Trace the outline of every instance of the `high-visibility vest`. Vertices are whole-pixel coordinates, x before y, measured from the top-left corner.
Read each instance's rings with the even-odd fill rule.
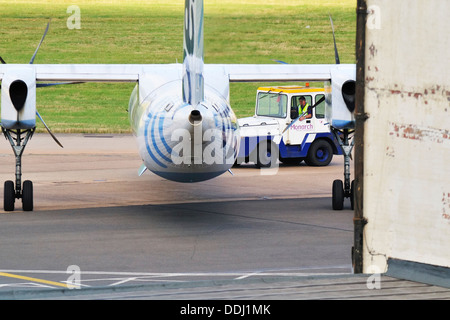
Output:
[[[307,102],[303,108],[302,108],[300,104],[299,107],[299,113],[300,115],[308,111],[309,105]]]

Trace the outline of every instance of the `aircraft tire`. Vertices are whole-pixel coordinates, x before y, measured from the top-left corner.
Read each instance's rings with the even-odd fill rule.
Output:
[[[354,185],[354,180],[352,180],[351,185],[350,199],[351,203],[351,209],[354,210],[354,199],[355,195],[354,190],[355,190]]]
[[[28,180],[27,180],[23,182],[22,199],[22,207],[24,211],[32,211],[33,209],[33,186],[32,181]]]
[[[344,199],[344,193],[343,184],[342,180],[335,180],[333,181],[332,190],[332,206],[333,210],[341,210],[343,209]]]
[[[15,193],[14,182],[9,180],[4,182],[4,210],[7,211],[14,211],[15,195]]]

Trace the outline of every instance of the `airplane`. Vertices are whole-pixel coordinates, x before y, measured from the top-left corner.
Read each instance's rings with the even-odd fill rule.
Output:
[[[354,124],[353,110],[345,102],[350,99],[345,96],[346,83],[354,83],[356,71],[355,64],[321,64],[313,65],[289,64],[205,64],[203,33],[204,25],[203,0],[185,0],[184,16],[183,63],[168,64],[33,64],[37,53],[49,29],[49,23],[37,48],[28,64],[9,64],[0,57],[1,105],[1,129],[14,151],[16,163],[15,182],[9,180],[4,183],[4,211],[13,211],[16,199],[21,199],[23,211],[33,211],[33,183],[29,180],[22,181],[22,155],[36,128],[36,117],[40,120],[56,142],[62,146],[41,117],[36,106],[36,89],[41,87],[88,82],[135,82],[136,86],[131,94],[128,108],[130,124],[138,143],[138,151],[143,162],[138,171],[139,176],[148,170],[166,179],[179,182],[198,182],[214,178],[230,170],[235,161],[240,142],[238,122],[229,102],[229,87],[231,82],[292,81],[323,81],[330,84],[326,100],[330,110],[330,124],[339,129],[351,128]]]

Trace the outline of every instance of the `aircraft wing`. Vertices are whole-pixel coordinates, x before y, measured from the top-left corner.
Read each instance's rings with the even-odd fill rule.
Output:
[[[32,66],[36,72],[36,81],[72,81],[95,82],[133,82],[138,81],[145,75],[150,77],[168,73],[178,73],[181,78],[182,64],[67,64],[36,64]],[[331,79],[331,71],[337,68],[346,68],[354,65],[317,64],[313,65],[289,64],[204,64],[205,76],[219,72],[226,75],[230,82],[249,82],[272,81],[326,81]],[[2,79],[2,75],[7,72],[9,68],[14,68],[14,64],[0,65],[0,80]]]
[[[126,64],[63,64],[59,65],[49,64],[43,64],[39,65],[35,65],[36,75],[36,81],[71,81],[94,82],[138,82],[141,76],[147,73],[152,73],[156,75],[167,71],[171,65],[148,65]]]
[[[334,108],[331,108],[331,103],[327,103],[326,112],[331,124],[337,128],[353,127],[354,123],[353,110],[342,95],[345,91],[343,85],[349,78],[352,85],[349,95],[354,97],[355,64],[316,64],[312,65],[292,64],[204,64],[204,81],[216,89],[224,97],[229,99],[229,82],[236,82],[318,81],[331,81]],[[163,84],[183,77],[183,64],[174,64],[47,64],[23,65],[25,69],[30,70],[36,81],[49,82],[139,82],[141,90],[139,92],[141,101],[148,95]],[[20,74],[14,74],[18,65],[10,64],[0,64],[0,81],[4,75],[13,73],[13,78],[20,78]]]
[[[66,82],[139,82],[142,89],[140,93],[142,99],[163,84],[176,79],[182,79],[183,73],[183,64],[174,64],[40,64],[26,65],[26,69],[32,69],[32,75],[37,81],[58,83]],[[287,81],[331,81],[333,70],[354,67],[354,65],[317,64],[313,65],[289,64],[204,64],[204,76],[206,83],[213,87],[225,97],[229,96],[228,82],[264,82]],[[0,81],[3,75],[14,73],[13,78],[20,78],[20,74],[14,74],[17,65],[11,64],[0,64]]]
[[[349,92],[349,96],[354,96],[354,80],[356,72],[354,64],[316,64],[312,65],[294,64],[204,64],[204,74],[205,82],[216,89],[224,97],[229,99],[229,82],[236,82],[318,81],[331,81],[334,108],[331,108],[331,103],[327,102],[326,112],[331,124],[337,128],[354,127],[353,108],[348,109],[349,104],[341,94],[345,91],[343,85],[349,78],[352,85]],[[42,64],[24,65],[27,70],[31,70],[32,75],[37,81],[46,82],[139,82],[140,86],[139,92],[141,101],[148,95],[163,84],[183,77],[183,64],[174,64]],[[12,78],[21,78],[20,74],[15,74],[15,68],[19,65],[9,64],[0,64],[0,81],[7,74],[13,74]]]
[[[213,64],[211,65],[205,65],[205,73],[215,69],[223,69],[228,76],[230,82],[252,82],[275,81],[326,81],[331,79],[331,73],[334,68],[345,68],[352,65],[319,64],[312,65],[290,64],[228,64],[218,65]]]

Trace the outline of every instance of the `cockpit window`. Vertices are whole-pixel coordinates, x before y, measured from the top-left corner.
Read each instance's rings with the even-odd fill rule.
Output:
[[[258,92],[257,109],[257,116],[264,116],[281,118],[285,118],[287,114],[286,115],[287,105],[287,96],[284,94],[278,93],[262,92]]]

